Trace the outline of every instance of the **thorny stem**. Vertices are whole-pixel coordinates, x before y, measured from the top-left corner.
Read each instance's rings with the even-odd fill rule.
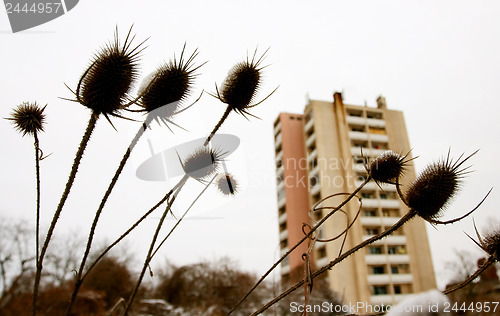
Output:
[[[152,258],[152,254],[154,250],[156,241],[162,227],[164,221],[170,210],[172,205],[175,200],[176,196],[182,188],[188,178],[187,174],[180,180],[179,184],[180,184],[170,201],[168,201],[168,204],[158,224],[149,248],[148,253],[144,262],[143,267],[135,287],[133,292],[127,304],[127,306],[124,312],[124,316],[128,315],[129,311],[141,284],[146,271]]]
[[[40,160],[40,153],[39,142],[36,130],[34,133],[35,144],[34,142],[35,151],[36,173],[36,183],[37,181],[36,189],[37,193],[36,212],[36,234],[35,238],[36,256],[36,266],[38,266],[39,258],[39,237],[40,209],[40,168],[39,164]]]
[[[311,274],[311,279],[312,279],[325,272],[351,255],[360,249],[376,241],[385,237],[401,227],[408,221],[414,217],[417,213],[411,209],[407,214],[403,216],[400,220],[388,229],[381,233],[370,238],[359,244],[335,259],[320,269]],[[304,284],[304,280],[301,280],[278,296],[263,306],[257,311],[250,315],[252,316],[257,315],[261,313],[266,310],[274,304],[288,295]]]
[[[254,291],[273,270],[293,251],[306,240],[309,239],[312,234],[329,218],[338,210],[342,208],[346,204],[371,180],[371,176],[368,176],[363,183],[361,183],[357,189],[344,200],[341,204],[336,207],[313,226],[307,234],[298,242],[291,248],[277,261],[273,265],[257,282],[245,295],[233,308],[229,311],[228,316]],[[318,203],[323,201],[328,198],[325,198]]]
[[[89,120],[87,128],[83,136],[77,152],[74,161],[66,186],[54,215],[38,259],[35,277],[32,307],[32,315],[36,316],[36,308],[38,291],[43,267],[43,260],[45,255],[56,225],[69,194],[77,173],[79,165],[85,149],[97,122],[99,114],[93,111]]]
[[[442,293],[446,295],[451,293],[462,288],[473,281],[476,278],[490,266],[494,263],[495,263],[496,260],[494,256],[490,256],[486,262],[480,267],[479,267],[477,271],[468,278],[459,284],[445,290]]]
[[[70,315],[72,309],[78,293],[81,286],[83,282],[80,282],[87,259],[90,252],[91,247],[93,239],[99,218],[106,203],[113,189],[117,182],[119,177],[125,166],[129,158],[132,151],[147,128],[151,121],[151,116],[148,115],[146,119],[141,126],[132,140],[123,157],[107,189],[95,214],[95,216],[90,230],[86,247],[79,269],[76,279],[75,286],[68,309],[67,315]]]
[[[205,147],[210,141],[215,134],[227,118],[229,115],[232,109],[230,106],[227,106],[226,110],[219,121],[216,125],[211,133],[208,137],[204,144]]]

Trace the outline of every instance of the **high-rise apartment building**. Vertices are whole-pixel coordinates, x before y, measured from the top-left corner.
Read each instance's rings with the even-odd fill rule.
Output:
[[[278,187],[278,198],[280,242],[282,254],[303,237],[303,225],[316,221],[330,210],[326,209],[309,214],[312,205],[324,198],[334,194],[339,194],[322,202],[321,207],[332,207],[338,205],[366,179],[364,158],[372,159],[388,150],[404,154],[411,150],[402,112],[388,109],[382,96],[377,101],[377,108],[343,104],[341,93],[335,93],[333,102],[309,101],[303,115],[281,113],[274,123]],[[415,218],[391,235],[357,252],[327,272],[328,281],[332,289],[347,303],[363,302],[375,305],[396,303],[410,294],[436,288],[435,278],[425,224],[420,218]],[[394,224],[409,210],[399,199],[394,185],[378,185],[371,181],[359,193],[362,204],[355,198],[325,222],[319,233],[319,239],[328,239],[339,235],[356,216],[359,210],[359,215],[350,229],[345,241],[341,238],[328,242],[315,242],[312,263],[315,268],[320,268],[338,256],[340,251],[345,251]],[[282,281],[293,281],[303,276],[303,265],[302,254],[307,251],[307,243],[290,255],[281,265]],[[416,178],[413,166],[409,166],[401,183],[403,188]]]

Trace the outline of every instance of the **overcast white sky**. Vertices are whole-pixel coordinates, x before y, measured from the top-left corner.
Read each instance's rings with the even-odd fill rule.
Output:
[[[278,92],[251,112],[261,118],[248,121],[233,113],[220,132],[237,135],[241,140],[240,148],[230,159],[228,166],[245,185],[240,195],[229,200],[211,189],[194,213],[204,218],[185,221],[163,249],[161,256],[177,264],[185,264],[227,255],[237,260],[244,269],[261,273],[277,258],[278,238],[272,124],[281,111],[302,113],[307,97],[330,101],[335,91],[343,91],[345,103],[375,105],[377,95],[385,95],[389,108],[404,111],[413,153],[421,157],[415,162],[418,171],[428,163],[445,155],[449,147],[454,156],[481,150],[472,160],[474,172],[467,178],[460,195],[445,214],[447,218],[459,216],[473,207],[492,186],[496,189],[474,216],[481,232],[500,219],[498,208],[500,200],[499,128],[500,46],[500,4],[496,1],[308,1],[183,1],[90,1],[83,1],[62,17],[27,31],[12,35],[6,13],[0,10],[0,117],[8,117],[13,107],[24,101],[35,101],[47,105],[47,130],[40,138],[42,150],[53,155],[42,162],[42,221],[47,226],[62,192],[76,149],[89,117],[89,110],[78,104],[58,99],[72,96],[63,83],[73,88],[95,52],[113,37],[114,27],[118,26],[122,38],[133,23],[137,43],[150,36],[141,60],[141,78],[180,51],[185,41],[189,52],[198,47],[197,63],[208,62],[200,71],[196,93],[202,90],[214,91],[214,82],[221,83],[230,68],[258,46],[260,52],[269,47],[261,97],[279,85]],[[118,133],[104,120],[100,120],[88,147],[73,189],[56,230],[86,235],[95,210],[117,164],[138,124],[114,119]],[[33,140],[19,135],[7,120],[0,120],[2,149],[0,176],[0,215],[34,221],[35,201]],[[141,181],[135,177],[135,168],[150,155],[147,144],[143,139],[110,199],[98,227],[98,239],[113,239],[164,194],[169,184]],[[165,127],[150,137],[156,152],[168,149],[175,142],[202,137],[208,133],[226,108],[206,94],[195,106],[176,118],[176,122],[188,129],[188,133],[174,127],[174,136]],[[472,218],[452,226],[428,229],[435,268],[441,285],[446,279],[445,262],[453,257],[454,249],[477,249],[463,232],[473,233]],[[139,258],[143,257],[156,222],[151,218],[131,237],[130,248]],[[186,193],[195,194],[201,187],[192,185]]]

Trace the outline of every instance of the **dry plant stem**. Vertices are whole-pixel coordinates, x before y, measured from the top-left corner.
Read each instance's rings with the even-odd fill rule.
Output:
[[[230,106],[227,106],[226,110],[221,118],[211,133],[208,137],[204,144],[205,147],[210,141],[215,134],[227,118],[229,115],[232,109]]]
[[[148,115],[146,119],[141,126],[135,136],[132,140],[123,157],[107,189],[103,197],[97,210],[90,230],[86,247],[79,269],[76,279],[75,286],[69,306],[67,314],[70,315],[73,306],[80,288],[82,284],[81,279],[88,256],[90,252],[91,247],[97,224],[103,209],[113,189],[117,182],[119,177],[125,166],[129,158],[132,151],[138,142],[141,137],[144,133],[151,122],[151,116]]]
[[[40,253],[36,270],[33,294],[32,316],[36,315],[36,310],[37,298],[42,269],[43,269],[43,260],[55,228],[57,222],[67,199],[76,176],[81,159],[88,142],[95,127],[99,114],[92,112],[88,124],[87,128],[83,136],[77,152],[74,161],[69,177],[57,208],[55,212]]]
[[[317,276],[325,272],[351,255],[360,249],[376,241],[385,237],[401,227],[408,221],[418,214],[414,211],[410,210],[407,214],[403,216],[400,220],[391,227],[383,232],[370,238],[354,247],[332,261],[327,265],[316,271],[312,273],[311,278],[313,279]],[[304,280],[301,280],[278,296],[263,306],[257,311],[250,316],[258,315],[266,310],[274,304],[288,295],[304,284]]]
[[[216,178],[218,176],[214,176],[210,181],[205,187],[193,201],[176,223],[172,228],[167,235],[159,244],[153,253],[152,252],[151,259],[152,259],[162,246],[177,227],[189,211],[203,194],[208,188],[211,184]]]
[[[245,295],[229,312],[227,315],[229,315],[254,291],[273,270],[293,251],[306,240],[309,239],[312,234],[329,218],[338,210],[340,209],[350,201],[371,179],[369,175],[362,184],[339,205],[336,207],[313,226],[307,234],[298,242],[291,248],[277,261],[273,265],[257,282]],[[328,198],[324,198],[323,201]]]
[[[179,184],[180,184],[176,191],[173,195],[166,208],[162,215],[158,224],[149,248],[148,253],[145,260],[139,277],[133,292],[127,304],[124,314],[126,316],[130,310],[132,304],[138,291],[141,284],[146,271],[152,258],[152,254],[155,248],[155,244],[161,229],[164,221],[170,210],[172,205],[175,200],[176,196],[182,188],[188,179],[187,174],[180,180]]]
[[[138,220],[124,233],[116,240],[105,249],[94,261],[89,267],[81,279],[81,282],[83,282],[89,273],[106,254],[115,246],[120,242],[144,220],[154,211],[166,201],[180,185],[179,183],[171,189],[157,204],[150,209]]]
[[[36,234],[35,238],[36,256],[36,266],[38,266],[39,260],[39,240],[40,206],[40,168],[39,164],[40,160],[40,152],[38,136],[35,130],[34,135],[35,144],[34,142],[35,151],[36,173],[36,191],[37,196],[36,207]]]
[[[441,293],[447,295],[453,292],[462,288],[473,281],[476,278],[490,266],[495,263],[496,260],[494,256],[490,256],[486,262],[473,274],[468,278],[459,284],[455,286],[445,290]]]

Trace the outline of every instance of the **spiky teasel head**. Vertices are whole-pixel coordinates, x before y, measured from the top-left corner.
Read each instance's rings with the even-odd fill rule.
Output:
[[[157,69],[150,78],[145,79],[143,85],[139,90],[139,94],[142,95],[139,105],[157,120],[167,121],[174,115],[180,111],[181,104],[192,92],[194,80],[197,75],[195,72],[200,66],[194,67],[193,60],[198,54],[196,49],[187,60],[184,60],[184,55],[185,45],[178,60],[175,58]]]
[[[36,133],[43,131],[45,122],[45,114],[42,112],[46,109],[46,104],[42,109],[36,102],[32,103],[24,102],[15,108],[10,117],[6,119],[13,121],[16,130],[20,132],[25,136],[26,134],[33,135]]]
[[[215,181],[215,184],[220,192],[225,195],[229,196],[231,195],[235,195],[239,190],[239,186],[238,182],[231,173],[221,173]]]
[[[405,172],[406,166],[412,159],[407,159],[408,154],[403,156],[394,152],[389,150],[383,153],[374,159],[367,168],[370,175],[377,183],[389,183],[394,184],[401,175]]]
[[[449,152],[447,158],[431,164],[425,168],[415,181],[411,184],[406,193],[406,201],[409,207],[424,219],[432,221],[438,218],[459,190],[461,185],[462,179],[467,172],[468,167],[462,167],[463,163],[476,153],[476,152],[462,160],[462,155],[454,162],[449,156]]]
[[[118,38],[118,31],[115,31],[115,38],[113,42],[106,45],[100,52],[96,54],[91,64],[82,76],[79,82],[76,93],[77,100],[85,106],[89,108],[97,114],[120,116],[116,113],[121,109],[127,107],[128,93],[137,77],[138,73],[138,56],[142,49],[139,49],[144,42],[134,47],[130,47],[135,36],[131,36],[131,27],[122,46]]]
[[[207,178],[216,174],[219,170],[220,164],[223,160],[224,153],[219,149],[213,149],[206,146],[202,146],[197,149],[181,163],[184,171],[187,175],[199,181],[206,181]]]
[[[247,109],[261,103],[251,105],[261,85],[262,69],[261,64],[267,51],[262,54],[261,58],[256,59],[257,50],[256,49],[251,60],[247,57],[246,61],[238,63],[230,70],[221,87],[218,93],[218,97],[222,102],[227,104],[231,109],[241,114],[250,114]]]

